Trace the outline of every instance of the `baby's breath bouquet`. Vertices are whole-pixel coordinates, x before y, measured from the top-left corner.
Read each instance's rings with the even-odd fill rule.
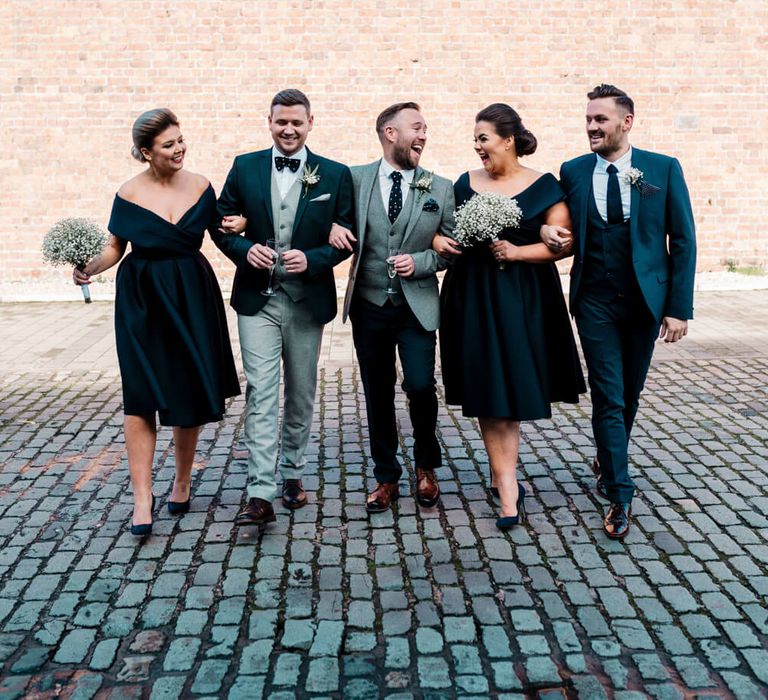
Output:
[[[479,243],[490,243],[496,241],[502,230],[506,228],[515,228],[519,225],[522,218],[522,211],[519,206],[516,199],[498,193],[484,192],[475,195],[464,204],[457,208],[455,215],[456,225],[454,231],[454,238],[463,247],[471,247]],[[498,266],[503,269],[502,263]]]
[[[81,269],[96,255],[101,252],[107,240],[107,234],[99,225],[90,220],[82,218],[67,218],[59,221],[50,229],[43,239],[42,250],[44,260],[55,266],[70,265]],[[91,303],[91,297],[87,285],[80,285],[85,303]]]

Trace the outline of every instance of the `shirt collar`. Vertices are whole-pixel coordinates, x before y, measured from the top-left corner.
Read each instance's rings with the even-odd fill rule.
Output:
[[[415,169],[405,170],[400,170],[391,165],[384,157],[381,161],[379,172],[380,177],[389,179],[393,171],[398,170],[402,175],[403,181],[410,184],[413,179],[415,173]]]
[[[300,160],[300,165],[306,162],[307,156],[307,150],[305,145],[296,153],[290,156],[287,156],[278,149],[277,146],[273,145],[272,150],[272,154],[273,166],[275,157],[287,157]]]
[[[598,154],[596,154],[597,161],[596,162],[595,169],[600,172],[606,172],[608,166],[612,164],[616,167],[618,172],[621,172],[627,169],[631,166],[632,158],[632,147],[630,146],[629,150],[617,160],[612,162],[607,160]]]

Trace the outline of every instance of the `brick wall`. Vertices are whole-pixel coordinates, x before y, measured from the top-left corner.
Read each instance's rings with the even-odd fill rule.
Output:
[[[381,107],[404,98],[421,101],[429,126],[429,143],[421,164],[452,178],[478,164],[471,144],[474,113],[492,100],[512,103],[539,140],[540,150],[528,160],[533,167],[556,172],[560,162],[586,151],[583,118],[586,91],[600,81],[612,82],[627,90],[636,100],[637,116],[631,139],[637,146],[676,155],[682,162],[692,194],[700,241],[699,270],[721,270],[729,259],[740,265],[768,263],[768,232],[764,223],[768,205],[768,152],[763,144],[768,128],[768,3],[762,0],[618,0],[598,6],[578,0],[392,0],[387,3],[371,0],[190,0],[184,3],[137,0],[5,0],[0,6],[0,282],[65,279],[68,274],[42,267],[39,254],[40,237],[57,218],[87,215],[106,223],[117,186],[142,168],[129,155],[131,122],[143,109],[168,105],[179,115],[189,147],[187,167],[207,175],[218,191],[235,154],[270,145],[264,117],[273,92],[287,85],[304,89],[313,101],[315,128],[308,143],[317,152],[351,164],[371,160],[379,153],[371,124]],[[232,268],[207,242],[205,250],[225,278]]]

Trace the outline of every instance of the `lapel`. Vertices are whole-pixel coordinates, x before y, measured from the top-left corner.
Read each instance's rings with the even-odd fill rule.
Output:
[[[630,216],[630,240],[633,241],[637,240],[642,208],[641,204],[642,200],[638,187],[632,186],[630,188],[631,193]],[[644,152],[633,147],[632,152],[631,167],[639,169],[645,174],[648,170],[648,165],[646,161]]]
[[[371,198],[373,195],[374,186],[378,184],[378,174],[381,161],[380,159],[364,167],[362,174],[358,192],[357,211],[358,250],[362,252],[369,208]]]
[[[301,184],[301,192],[292,232],[295,234],[299,227],[309,201],[311,197],[311,192],[305,192],[305,188]],[[307,148],[307,156],[305,168],[314,169],[319,162],[318,158]],[[316,174],[322,179],[323,174],[319,168]],[[299,176],[301,178],[302,169]]]
[[[257,164],[257,173],[258,189],[257,196],[260,196],[266,213],[270,223],[270,231],[274,227],[274,223],[272,210],[271,191],[272,172],[271,159],[272,149],[270,148],[261,152],[259,160]]]
[[[423,207],[421,193],[414,188],[409,194],[410,202],[410,211],[409,220],[403,236],[403,244],[405,242],[413,230],[420,217]],[[415,183],[424,173],[423,169],[417,166],[413,176],[412,183]]]
[[[581,168],[581,172],[577,173],[575,180],[579,183],[580,190],[577,198],[578,206],[578,219],[579,247],[580,257],[583,259],[585,248],[585,240],[587,228],[587,220],[589,204],[589,197],[593,197],[593,173],[596,161],[596,157],[593,153],[591,157],[585,158]]]

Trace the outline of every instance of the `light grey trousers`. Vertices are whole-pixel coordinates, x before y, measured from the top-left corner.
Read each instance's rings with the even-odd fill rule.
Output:
[[[293,302],[285,292],[278,288],[276,296],[270,298],[262,309],[254,316],[238,315],[238,327],[244,371],[247,379],[244,436],[249,455],[247,492],[249,498],[275,499],[277,493],[275,467],[278,450],[280,444],[279,469],[283,479],[301,479],[305,463],[304,455],[309,438],[313,414],[319,355],[324,325],[313,321],[305,302]],[[278,426],[281,359],[284,378],[284,403],[281,435]]]

